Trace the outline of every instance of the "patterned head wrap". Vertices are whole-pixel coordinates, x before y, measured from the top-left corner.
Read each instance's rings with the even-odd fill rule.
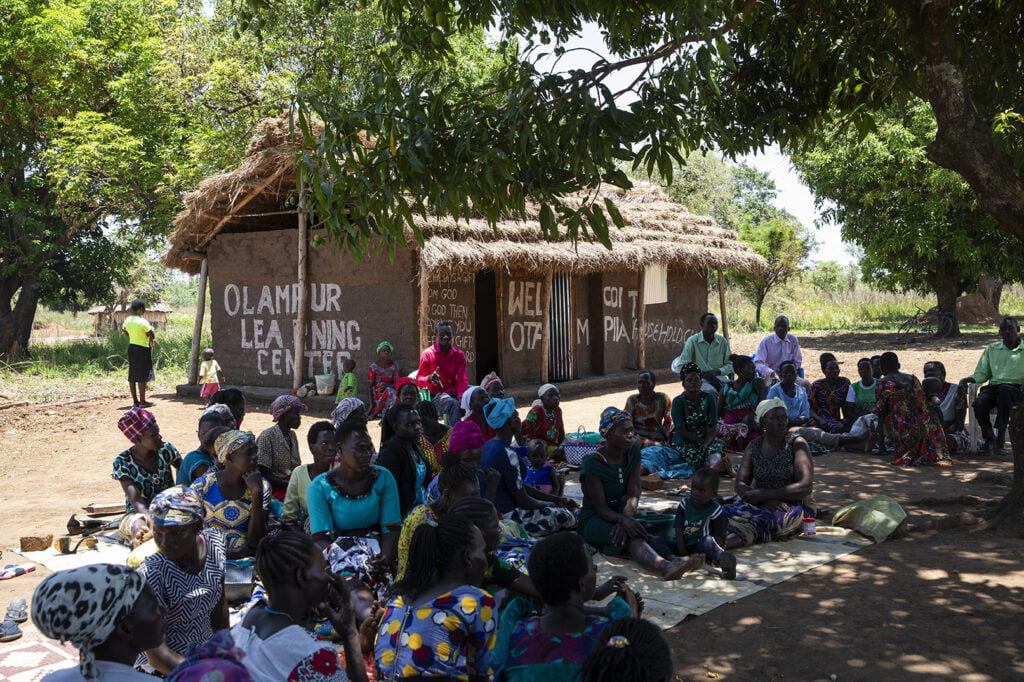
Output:
[[[195,646],[183,662],[173,669],[167,678],[167,682],[251,682],[253,678],[242,662],[245,655],[243,651],[235,646],[230,630],[217,631],[207,642]]]
[[[474,385],[466,388],[461,398],[461,407],[464,413],[468,415],[470,412],[470,402],[473,396],[476,392],[484,390],[482,387]]]
[[[776,408],[781,408],[786,409],[786,405],[778,396],[767,400],[760,401],[755,408],[755,417],[758,424],[768,412]]]
[[[157,526],[168,526],[187,525],[204,519],[203,503],[190,487],[178,485],[164,490],[156,495],[150,505],[149,509],[153,524]]]
[[[492,428],[497,429],[503,427],[511,416],[515,413],[515,404],[513,398],[499,399],[493,398],[484,406],[484,413],[486,421]]]
[[[680,379],[691,373],[701,373],[699,366],[694,362],[686,362],[681,365],[679,369],[679,373]]]
[[[227,460],[228,456],[247,444],[255,442],[255,439],[252,433],[247,431],[231,430],[220,435],[216,440],[214,444],[214,449],[218,462],[224,464]]]
[[[394,347],[389,341],[383,341],[377,345],[376,351],[378,354],[385,348],[389,350],[394,351]]]
[[[539,387],[537,394],[539,398],[543,398],[546,393],[552,389],[557,390],[557,388],[554,384],[546,383]]]
[[[482,379],[479,386],[485,390],[492,384],[496,382],[502,382],[501,378],[495,373],[497,372],[492,371]]]
[[[56,572],[46,577],[36,589],[32,597],[31,612],[35,625],[47,637],[71,643],[80,650],[79,670],[85,679],[99,679],[99,672],[95,665],[94,649],[107,640],[117,625],[125,619],[132,610],[146,583],[142,575],[129,566],[110,564],[93,564]]]
[[[281,417],[288,412],[294,409],[308,410],[308,407],[296,397],[288,394],[277,397],[270,405],[269,411],[274,422],[278,422]]]
[[[210,404],[203,412],[202,416],[209,414],[215,414],[220,416],[226,427],[233,428],[238,428],[233,414],[227,405],[218,403]]]
[[[134,441],[156,422],[155,414],[139,407],[132,407],[122,415],[118,422],[118,426],[121,431],[130,441]]]
[[[480,429],[479,425],[473,420],[466,419],[457,423],[450,431],[448,451],[453,452],[461,452],[466,450],[482,448],[486,441],[484,436]]]
[[[332,423],[336,427],[343,422],[356,410],[360,408],[365,409],[365,405],[359,398],[349,397],[341,400],[332,412]]]
[[[602,412],[600,416],[599,431],[602,436],[606,436],[609,431],[618,423],[632,419],[631,414],[614,407],[607,407]]]

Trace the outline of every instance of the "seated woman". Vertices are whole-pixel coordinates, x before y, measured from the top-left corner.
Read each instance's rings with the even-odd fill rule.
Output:
[[[398,544],[398,570],[395,580],[401,580],[405,575],[408,562],[409,549],[414,532],[420,525],[434,521],[441,515],[448,513],[454,503],[464,497],[479,496],[480,492],[475,469],[465,467],[458,452],[446,452],[443,459],[444,464],[437,478],[438,496],[432,502],[415,507],[402,523]]]
[[[420,447],[428,462],[430,476],[436,476],[441,468],[441,460],[443,455],[449,448],[451,429],[440,422],[440,417],[434,404],[430,401],[420,401],[416,406],[416,410],[420,414],[422,431],[420,438]]]
[[[204,527],[217,529],[224,533],[228,559],[239,559],[253,556],[260,540],[266,534],[271,496],[269,483],[263,479],[256,467],[256,445],[252,432],[231,430],[218,437],[214,446],[220,468],[208,472],[191,486],[204,505]]]
[[[583,489],[583,504],[579,516],[579,532],[585,541],[606,553],[613,554],[627,551],[634,560],[659,573],[664,580],[676,580],[686,571],[698,569],[704,564],[704,555],[696,554],[684,560],[678,558],[664,559],[647,541],[649,534],[641,523],[634,518],[641,494],[640,477],[640,448],[634,437],[633,426],[628,413],[609,406],[601,413],[600,432],[605,438],[605,444],[594,452],[585,456],[581,467],[580,478]]]
[[[211,435],[214,430],[219,429],[228,430],[221,413],[204,411],[200,417],[198,424],[197,435],[199,446],[185,456],[181,464],[175,481],[177,485],[188,485],[216,464],[213,453],[213,443],[216,437]]]
[[[126,511],[119,528],[122,537],[137,546],[147,539],[150,531],[149,506],[156,494],[175,485],[175,469],[181,465],[182,458],[174,446],[163,441],[154,414],[140,407],[132,407],[122,415],[117,425],[125,437],[132,442],[132,446],[118,455],[113,462],[112,478],[120,482],[126,501]]]
[[[301,459],[297,436],[295,432],[301,424],[301,411],[309,408],[293,395],[281,395],[271,403],[269,410],[275,425],[261,432],[256,442],[258,454],[259,473],[270,483],[273,497],[282,503],[286,494],[288,481],[294,469],[301,465]]]
[[[728,506],[724,510],[730,522],[725,550],[779,540],[801,532],[803,517],[815,515],[812,493],[813,485],[813,466],[806,441],[800,436],[788,437],[788,416],[785,405],[779,398],[760,402],[755,411],[762,435],[747,447],[735,484],[736,492],[743,499]]]
[[[705,465],[714,466],[722,459],[723,443],[716,438],[717,428],[717,411],[714,395],[701,389],[702,383],[701,371],[695,363],[687,362],[680,369],[680,376],[684,390],[682,394],[672,400],[672,419],[674,426],[672,445],[676,455],[664,448],[646,449],[642,452],[642,469],[648,473],[657,473],[663,478],[688,478],[697,469]]]
[[[929,402],[941,415],[942,425],[950,454],[967,453],[970,449],[969,437],[965,429],[966,405],[966,391],[956,384],[946,381],[946,370],[943,363],[938,361],[925,362],[923,370],[924,378],[922,384]]]
[[[908,466],[918,464],[935,464],[948,467],[951,463],[942,426],[929,410],[921,385],[916,377],[899,371],[900,367],[897,355],[891,351],[881,355],[882,378],[878,380],[876,412],[881,433],[886,440],[887,446],[893,448],[894,466]]]
[[[823,353],[820,359],[821,368],[825,378],[813,381],[809,390],[811,425],[819,428],[828,433],[842,433],[845,425],[843,415],[847,396],[850,386],[850,380],[840,375],[839,364],[832,353]]]
[[[494,503],[502,517],[514,520],[522,525],[531,536],[539,537],[560,530],[569,530],[576,527],[576,516],[572,508],[577,506],[573,499],[542,492],[524,483],[525,467],[511,444],[522,427],[512,398],[499,400],[493,399],[483,408],[489,424],[496,432],[496,437],[485,444],[482,453],[480,465],[482,469],[495,469],[500,477],[495,493]],[[481,480],[481,486],[486,488],[487,480]]]
[[[765,398],[765,387],[763,382],[757,375],[754,362],[749,356],[733,354],[729,357],[737,378],[730,384],[725,384],[718,398],[718,413],[720,417],[717,428],[717,437],[731,449],[741,451],[755,438],[759,435],[754,418],[754,407]]]
[[[451,515],[459,516],[467,519],[477,527],[483,535],[487,557],[487,567],[481,587],[494,596],[501,590],[507,590],[529,598],[540,598],[530,579],[521,569],[526,566],[526,560],[534,545],[533,540],[523,544],[518,535],[511,537],[503,532],[503,525],[496,509],[491,501],[478,496],[465,496],[454,502],[449,511]]]
[[[156,649],[163,642],[165,631],[165,609],[142,575],[128,566],[111,564],[91,564],[86,566],[54,572],[43,579],[34,592],[31,605],[31,616],[38,630],[48,638],[70,643],[80,651],[78,667],[51,672],[41,679],[47,682],[76,682],[84,680],[116,680],[120,682],[151,682],[153,677],[133,669],[132,665],[143,650]]]
[[[408,377],[402,377],[397,381],[396,386],[397,399],[396,406],[404,403],[416,409],[421,402],[419,392],[415,380]],[[387,419],[387,412],[381,420],[381,437],[380,442],[381,446],[394,435],[393,427]]]
[[[234,422],[233,429],[241,429],[242,422],[246,413],[246,405],[244,394],[237,388],[220,389],[210,398],[209,405],[219,404],[227,406],[232,415]]]
[[[245,654],[242,660],[255,682],[278,682],[285,680],[308,682],[327,680],[342,682],[348,680],[365,682],[367,678],[360,650],[360,640],[345,581],[327,571],[324,556],[315,542],[306,534],[294,529],[285,529],[262,539],[256,557],[256,570],[267,592],[267,601],[256,604],[231,631],[236,646]],[[304,627],[314,609],[327,616],[337,633],[341,633],[348,670],[342,670],[333,644],[319,641]]]
[[[565,430],[560,405],[560,393],[557,387],[549,383],[541,386],[538,390],[539,399],[534,402],[522,423],[522,436],[527,440],[540,439],[546,441],[554,459],[563,459],[559,452],[565,438]]]
[[[428,461],[421,448],[419,440],[422,434],[421,419],[417,410],[405,403],[399,403],[388,412],[385,419],[395,433],[382,444],[378,459],[378,464],[390,472],[398,488],[400,520],[406,516],[416,505],[423,504],[426,500],[426,488],[430,479],[428,475],[430,469]]]
[[[289,482],[282,514],[282,521],[295,523],[309,532],[308,489],[312,481],[332,468],[336,462],[338,450],[335,440],[335,428],[330,422],[322,421],[313,424],[307,434],[307,443],[313,456],[313,463],[299,466],[295,469]]]
[[[640,372],[637,377],[638,393],[628,396],[624,410],[631,415],[637,434],[644,441],[644,446],[667,444],[671,428],[671,401],[665,393],[655,392],[656,380],[654,373],[646,370]]]
[[[481,532],[466,519],[449,513],[432,524],[421,525],[414,534],[410,549],[408,569],[405,578],[393,586],[393,597],[386,608],[378,630],[375,651],[379,679],[393,680],[410,677],[421,679],[435,677],[473,682],[484,682],[491,679],[491,658],[497,630],[497,611],[493,597],[478,587],[483,578],[486,567],[485,543]]]
[[[786,405],[789,427],[802,427],[808,424],[810,416],[810,410],[808,397],[806,389],[797,382],[798,372],[794,361],[785,361],[780,365],[779,372],[780,382],[772,386],[767,393],[767,399],[778,398]]]
[[[226,562],[226,548],[223,535],[214,528],[203,529],[204,510],[202,502],[191,488],[177,485],[158,494],[150,506],[154,539],[159,551],[147,557],[138,570],[155,593],[166,614],[166,644],[141,655],[135,665],[166,674],[183,660],[190,647],[204,643],[217,631],[230,627],[224,585]]]
[[[480,385],[487,393],[489,399],[497,398],[501,399],[505,397],[505,387],[500,377],[493,370],[481,380]]]
[[[399,492],[393,477],[385,467],[372,465],[374,450],[370,436],[363,426],[343,422],[335,431],[339,465],[334,469],[317,477],[309,486],[307,493],[311,534],[323,547],[333,543],[330,550],[331,570],[372,587],[379,579],[380,570],[393,565],[396,557],[401,516],[399,510]]]
[[[595,565],[579,534],[564,532],[548,536],[537,543],[529,557],[529,575],[544,604],[541,614],[534,613],[533,604],[523,599],[515,599],[502,611],[493,665],[499,676],[509,682],[549,680],[553,682],[578,679],[583,661],[595,645],[601,632],[608,623],[619,618],[639,615],[640,610],[635,596],[622,578],[610,580],[597,589]],[[614,592],[618,593],[603,614],[589,613],[584,609],[589,601],[603,599]]]
[[[488,425],[487,421],[483,413],[483,407],[487,404],[490,399],[486,391],[481,386],[469,386],[463,394],[461,401],[461,405],[465,416],[463,420],[469,420],[474,422],[480,429],[486,441],[494,438],[494,429]]]
[[[366,411],[365,405],[360,399],[353,397],[348,397],[339,401],[332,412],[332,425],[336,426],[344,422],[351,422],[355,424],[364,426],[369,422]]]
[[[371,408],[369,416],[372,419],[381,419],[386,413],[397,402],[397,382],[401,377],[399,365],[393,358],[394,349],[391,343],[386,340],[377,345],[377,359],[368,366],[368,382],[370,387],[371,403]]]

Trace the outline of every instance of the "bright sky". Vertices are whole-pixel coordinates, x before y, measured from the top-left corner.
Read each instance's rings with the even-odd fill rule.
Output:
[[[842,264],[856,262],[841,239],[839,226],[834,224],[817,226],[821,219],[815,207],[813,194],[800,180],[788,159],[776,146],[761,154],[744,157],[745,162],[763,172],[769,173],[779,190],[776,205],[794,215],[807,227],[812,229],[819,244],[811,256],[812,261],[834,260]],[[586,24],[580,35],[564,44],[565,49],[587,48],[613,59],[605,45],[599,30],[595,24]],[[593,52],[578,50],[564,55],[558,63],[558,70],[589,69],[597,59]],[[605,82],[613,92],[628,86],[640,71],[640,66],[632,70],[623,70],[610,75]],[[538,61],[538,68],[549,69],[555,60],[549,57]],[[619,104],[628,103],[627,94]]]

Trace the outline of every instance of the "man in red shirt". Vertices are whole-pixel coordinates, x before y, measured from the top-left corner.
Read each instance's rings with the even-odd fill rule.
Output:
[[[436,326],[436,343],[422,352],[417,377],[417,385],[421,388],[428,388],[439,414],[447,414],[450,426],[456,424],[461,418],[460,398],[468,386],[466,371],[466,358],[464,352],[452,345],[453,333],[452,323],[445,321],[439,321]]]

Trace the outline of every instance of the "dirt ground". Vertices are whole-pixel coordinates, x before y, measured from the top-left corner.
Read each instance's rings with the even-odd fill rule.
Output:
[[[845,557],[699,617],[690,618],[666,633],[672,645],[679,680],[729,679],[734,680],[1007,680],[1024,678],[1024,584],[1024,541],[1000,537],[972,525],[927,532],[921,528],[931,519],[978,511],[963,495],[995,500],[1007,491],[1012,464],[1010,457],[958,460],[952,468],[896,470],[878,457],[836,453],[816,458],[815,493],[822,507],[835,510],[850,501],[883,493],[896,498],[910,513],[911,532]],[[62,532],[69,516],[88,503],[122,500],[118,484],[110,478],[111,460],[129,445],[116,428],[116,419],[131,401],[124,396],[49,407],[21,406],[0,411],[0,546],[5,564],[21,560],[7,548],[17,547],[19,536]],[[837,353],[846,376],[855,376],[855,359],[891,348],[891,335],[822,333],[802,336],[808,378],[817,378],[816,355],[828,349]],[[975,335],[949,344],[924,340],[898,351],[905,370],[919,373],[925,360],[942,359],[953,381],[973,371],[980,349],[995,336]],[[152,396],[163,436],[184,454],[194,447],[199,404],[166,393]],[[562,388],[566,430],[583,425],[595,431],[598,413],[607,405],[623,405],[632,388],[620,382],[595,395],[574,396],[571,383]],[[42,570],[0,583],[0,609],[13,597],[28,597],[47,571]],[[250,404],[244,427],[257,433],[272,424],[264,404]],[[732,339],[736,352],[753,353],[759,336],[739,335]],[[327,414],[305,415],[299,442],[310,425]],[[679,391],[674,385],[661,388],[672,395]],[[23,629],[34,637],[30,621]]]

